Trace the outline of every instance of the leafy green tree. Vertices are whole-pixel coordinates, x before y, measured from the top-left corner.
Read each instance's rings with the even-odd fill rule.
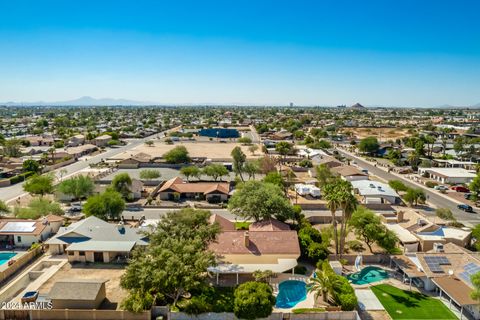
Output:
[[[22,167],[24,172],[30,172],[39,173],[40,169],[40,164],[36,160],[28,159],[29,160],[25,160],[22,164]]]
[[[378,150],[380,146],[378,141],[377,138],[373,137],[366,137],[360,141],[358,147],[359,151],[370,154],[371,155],[375,154]]]
[[[189,182],[190,177],[194,177],[198,178],[200,176],[201,172],[201,170],[196,166],[185,166],[180,169],[180,173],[184,175]]]
[[[408,188],[402,181],[398,180],[390,180],[388,183],[391,188],[397,192],[402,191],[407,191],[408,189]]]
[[[253,144],[248,147],[249,152],[253,155],[255,155],[255,153],[259,148],[257,144]]]
[[[145,180],[152,180],[157,179],[162,176],[159,170],[151,169],[144,169],[140,171],[140,179]]]
[[[0,215],[8,214],[10,212],[10,208],[9,207],[4,201],[0,200]]]
[[[185,146],[177,146],[172,149],[163,155],[163,157],[167,163],[176,164],[178,164],[189,163],[191,159],[190,158],[187,150]]]
[[[435,212],[436,212],[436,216],[444,220],[448,220],[452,221],[456,220],[451,210],[447,208],[437,208]]]
[[[309,258],[310,260],[317,261],[327,258],[329,253],[328,250],[329,241],[322,241],[324,240],[319,230],[312,227],[310,223],[306,222],[302,226],[298,232],[298,236],[301,250],[303,256]]]
[[[113,189],[114,190],[118,192],[126,199],[131,192],[132,180],[128,173],[121,173],[117,175],[116,175],[113,180],[112,179],[111,185]]]
[[[22,146],[22,140],[18,139],[10,139],[5,141],[3,145],[4,145],[3,151],[6,156],[11,157],[20,157],[21,153],[20,149]]]
[[[152,147],[154,144],[155,143],[151,140],[147,140],[146,142],[145,140],[145,145],[150,146],[148,147]]]
[[[125,208],[125,202],[121,194],[116,191],[111,189],[107,189],[106,191],[100,194],[89,197],[86,202],[83,208],[84,213],[88,216],[94,216],[101,219],[105,220],[110,219],[118,219]]]
[[[239,175],[241,180],[244,181],[242,173],[243,173],[243,166],[245,165],[245,161],[247,161],[247,157],[240,147],[236,146],[238,147],[233,148],[232,152],[229,154],[232,156],[233,160],[233,170],[237,176]]]
[[[471,236],[476,240],[471,242],[473,242],[473,247],[476,251],[480,251],[480,224],[477,224],[472,230]]]
[[[247,137],[242,137],[238,139],[238,142],[244,144],[248,145],[252,143],[252,142],[251,138]]]
[[[211,177],[216,181],[220,178],[228,174],[229,173],[225,166],[224,166],[220,164],[210,164],[203,169],[203,173],[208,176]]]
[[[284,162],[285,160],[287,155],[293,153],[294,149],[293,143],[292,145],[291,143],[284,141],[279,141],[275,146],[275,150],[282,156]]]
[[[127,299],[121,305],[131,311],[139,311],[150,308],[157,298],[164,300],[166,299],[176,305],[179,298],[185,293],[202,285],[208,275],[206,271],[208,267],[215,265],[215,256],[208,248],[209,244],[213,242],[220,230],[218,224],[209,224],[210,212],[205,210],[196,210],[189,208],[174,212],[168,212],[159,222],[154,230],[148,233],[149,243],[146,248],[140,248],[135,251],[124,274],[121,279],[121,287],[129,291]],[[147,304],[143,300],[143,296],[151,297]]]
[[[470,294],[471,298],[480,302],[480,272],[471,275],[470,279],[473,286],[474,287],[472,292]]]
[[[228,206],[231,212],[246,219],[253,219],[257,221],[274,217],[280,221],[284,221],[294,216],[293,208],[289,201],[285,198],[281,189],[273,184],[252,180],[238,185],[237,189],[230,199]]]
[[[332,182],[332,181],[336,179],[336,177],[332,172],[329,167],[328,167],[324,164],[322,164],[316,167],[316,177],[321,188],[327,184]]]
[[[284,179],[281,174],[281,173],[274,171],[275,172],[270,172],[264,177],[262,181],[266,183],[270,183],[275,185],[281,188],[282,190],[285,189],[286,185],[286,183]]]
[[[42,196],[46,194],[53,193],[54,189],[53,183],[54,179],[53,175],[49,174],[44,175],[35,175],[31,177],[24,183],[23,188],[24,190],[32,195],[38,195]]]
[[[43,198],[34,198],[29,202],[28,206],[23,208],[17,207],[14,210],[14,214],[17,218],[22,219],[37,219],[44,216],[51,214],[58,215],[63,215],[64,213],[60,206],[57,202],[53,202],[47,199]]]
[[[76,200],[82,199],[87,197],[93,193],[95,186],[93,180],[87,176],[80,175],[63,181],[57,186],[57,190],[66,195],[70,195]]]
[[[411,206],[413,205],[417,206],[419,202],[423,202],[426,201],[426,195],[424,191],[422,189],[418,188],[408,188],[408,189],[406,193],[403,197],[406,202]]]
[[[359,206],[353,214],[349,222],[349,223],[354,229],[356,235],[367,245],[372,253],[372,245],[376,243],[388,252],[392,252],[396,247],[398,239],[394,233],[386,228],[382,223],[379,216],[367,208]]]
[[[254,179],[255,179],[255,175],[260,172],[260,167],[259,169],[258,161],[248,161],[244,164],[243,169],[243,170],[248,176],[249,180],[253,178]]]
[[[246,282],[237,287],[234,293],[234,313],[238,318],[251,320],[261,318],[266,318],[271,315],[276,300],[273,294],[273,290],[269,284],[261,282]]]
[[[469,185],[469,189],[470,189],[472,193],[472,197],[474,201],[478,200],[480,193],[480,176],[477,172],[477,176],[473,179]]]

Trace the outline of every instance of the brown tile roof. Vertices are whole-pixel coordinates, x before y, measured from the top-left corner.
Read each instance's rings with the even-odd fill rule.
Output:
[[[296,231],[248,231],[249,245],[245,247],[245,242],[244,238],[247,231],[226,231],[219,234],[216,241],[210,245],[210,249],[215,253],[219,255],[240,254],[252,254],[256,255],[265,254],[291,254],[300,255],[300,249]]]
[[[367,175],[356,168],[352,166],[340,166],[338,167],[331,168],[331,170],[341,175],[342,176],[365,176]]]
[[[286,224],[275,219],[267,219],[250,224],[249,229],[251,231],[285,231],[290,230],[290,227]]]
[[[230,190],[229,183],[204,182],[196,182],[192,183],[184,182],[182,178],[177,177],[169,180],[160,188],[159,192],[164,192],[170,190],[181,193],[200,193],[207,194],[215,192],[223,193],[224,194],[228,194]]]
[[[215,214],[212,214],[209,219],[211,224],[215,223],[215,222],[219,224],[222,231],[234,231],[236,230],[235,225],[234,223],[227,219],[219,215]]]

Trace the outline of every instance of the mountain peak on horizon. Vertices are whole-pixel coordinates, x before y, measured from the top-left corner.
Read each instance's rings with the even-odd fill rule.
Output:
[[[104,98],[96,98],[89,96],[82,96],[75,99],[62,101],[50,102],[39,101],[35,102],[16,102],[12,101],[10,102],[0,103],[0,105],[13,106],[133,106],[150,105],[155,103],[150,102],[131,100],[126,99]]]

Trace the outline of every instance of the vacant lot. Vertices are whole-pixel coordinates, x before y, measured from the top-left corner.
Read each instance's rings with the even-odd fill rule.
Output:
[[[222,143],[214,141],[210,142],[177,142],[171,145],[160,141],[155,141],[152,146],[142,145],[138,146],[127,152],[125,152],[115,157],[115,159],[125,159],[139,153],[144,153],[149,155],[154,158],[161,158],[164,154],[177,146],[185,146],[189,153],[190,157],[206,157],[213,160],[219,159],[224,160],[231,159],[231,151],[237,146],[239,146],[248,158],[256,158],[263,156],[260,145],[258,150],[253,154],[247,149],[250,147],[237,143],[232,143],[230,142]]]
[[[408,129],[390,128],[344,128],[341,133],[351,132],[355,136],[360,139],[370,136],[375,136],[379,141],[394,140],[400,138],[406,137],[411,135],[408,131]]]
[[[127,292],[120,287],[120,278],[125,271],[123,266],[96,264],[91,265],[79,264],[72,265],[67,263],[39,288],[40,294],[48,294],[54,283],[60,280],[91,279],[96,279],[109,280],[106,283],[106,299],[100,308],[104,309],[119,309],[121,301],[126,297]]]
[[[420,319],[458,319],[440,300],[427,296],[418,292],[403,290],[384,284],[375,286],[371,287],[371,289],[380,301],[392,319],[407,319],[411,320]]]

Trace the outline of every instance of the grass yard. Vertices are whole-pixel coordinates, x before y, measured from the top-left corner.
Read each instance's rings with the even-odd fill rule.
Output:
[[[441,301],[417,292],[402,290],[390,285],[382,284],[376,286],[372,286],[371,289],[385,308],[385,309],[393,320],[400,319],[407,319],[411,320],[418,319],[458,319]]]

